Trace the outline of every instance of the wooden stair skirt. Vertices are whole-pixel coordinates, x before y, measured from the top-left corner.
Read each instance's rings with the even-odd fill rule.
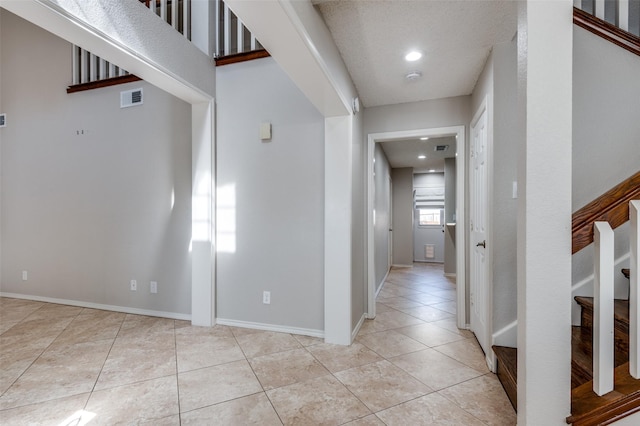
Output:
[[[629,302],[625,300],[614,300],[615,317],[614,324],[615,358],[615,390],[599,398],[593,391],[592,331],[593,317],[593,297],[578,297],[574,299],[582,307],[581,326],[572,327],[572,415],[566,419],[567,423],[579,426],[607,425],[640,411],[640,382],[629,375],[628,355],[629,347]],[[517,349],[499,346],[492,346],[497,358],[497,374],[514,408],[517,409]]]

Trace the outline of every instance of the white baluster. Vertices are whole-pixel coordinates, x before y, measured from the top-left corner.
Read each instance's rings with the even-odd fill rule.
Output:
[[[79,84],[81,80],[80,72],[80,56],[79,47],[75,45],[72,45],[72,84],[74,85]]]
[[[595,0],[595,16],[603,20],[605,19],[605,0]]]
[[[105,59],[99,58],[99,79],[103,80],[107,78],[108,78],[107,71],[108,67],[108,63]]]
[[[160,0],[160,16],[164,22],[167,22],[167,4],[168,0]]]
[[[617,0],[617,26],[625,31],[629,31],[629,0]]]
[[[89,59],[89,81],[96,81],[97,79],[97,70],[98,72],[97,61],[98,57],[90,52]]]
[[[171,24],[173,28],[177,31],[179,31],[178,20],[179,3],[178,0],[172,0],[171,3]]]
[[[231,33],[232,35],[231,26],[231,11],[225,3],[224,8],[224,32],[223,39],[224,45],[224,55],[229,55],[231,52]]]
[[[256,38],[254,34],[252,32],[251,34],[251,51],[255,51],[257,49],[256,42]]]
[[[109,63],[108,75],[110,79],[117,76],[116,71],[116,65],[112,63]]]
[[[237,22],[237,53],[242,53],[244,50],[244,26],[238,17]]]
[[[582,9],[582,0],[574,0],[573,4],[575,5],[573,6],[579,9]]]
[[[613,231],[608,222],[595,222],[594,227],[594,307],[593,330],[593,389],[596,394],[601,396],[613,390],[614,384],[614,287],[614,236]]]
[[[191,40],[190,21],[190,15],[189,10],[190,4],[190,0],[183,0],[182,4],[183,8],[183,34],[187,39]]]
[[[221,19],[220,12],[221,7],[220,6],[221,0],[215,0],[215,42],[214,40],[215,46],[215,56],[217,57],[221,56],[221,38],[220,23]]]
[[[639,349],[640,335],[640,327],[639,323],[640,317],[639,311],[640,299],[640,292],[639,288],[640,282],[640,223],[639,225],[640,200],[631,200],[629,208],[629,212],[631,228],[630,249],[630,274],[629,321],[629,333],[630,375],[636,379],[640,379],[640,353]]]
[[[81,49],[80,54],[80,83],[84,83],[88,82],[88,59],[89,53],[85,49]]]

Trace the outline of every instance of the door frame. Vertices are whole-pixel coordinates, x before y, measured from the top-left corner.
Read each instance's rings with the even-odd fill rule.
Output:
[[[486,220],[486,236],[485,260],[486,268],[485,287],[486,307],[485,328],[484,332],[489,340],[487,344],[489,348],[485,354],[485,359],[490,370],[495,372],[495,354],[490,349],[493,344],[493,285],[492,281],[493,273],[493,240],[492,236],[493,224],[492,204],[493,198],[493,141],[492,110],[492,98],[486,94],[482,101],[475,112],[470,123],[469,146],[470,153],[473,134],[473,129],[485,111],[487,115],[486,166],[487,177],[485,198],[487,219]],[[471,259],[471,253],[473,241],[469,237],[468,245],[469,259]],[[471,177],[473,163],[469,160],[468,165],[469,180]],[[472,286],[471,280],[472,275],[470,270],[468,282],[470,290]],[[471,323],[471,313],[468,321]],[[469,207],[471,209],[471,201]],[[471,218],[471,211],[469,215]]]
[[[462,226],[456,225],[456,270],[457,306],[464,309],[457,309],[456,323],[459,328],[467,329],[468,325],[466,321],[466,276],[465,272],[466,262],[466,233],[465,204],[466,184],[465,180],[466,166],[466,129],[464,125],[457,126],[396,131],[368,134],[367,161],[367,272],[368,293],[366,317],[370,319],[375,318],[376,314],[375,303],[376,294],[373,214],[374,206],[374,188],[373,161],[375,153],[375,143],[428,136],[433,137],[455,134],[457,139],[456,157],[456,223]]]

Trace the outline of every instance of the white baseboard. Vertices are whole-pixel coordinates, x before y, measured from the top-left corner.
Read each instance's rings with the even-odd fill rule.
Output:
[[[29,295],[18,294],[14,293],[0,292],[0,297],[12,298],[36,301],[74,306],[95,309],[141,315],[181,320],[191,321],[191,315],[178,313],[151,310],[127,307],[102,304],[80,301]]]
[[[401,268],[413,268],[413,265],[397,264],[392,264],[392,267]]]
[[[322,330],[309,329],[293,327],[251,322],[221,318],[217,318],[215,323],[222,325],[244,328],[260,330],[277,332],[294,334],[320,338],[324,338],[324,331]]]
[[[366,318],[366,314],[363,314],[358,322],[356,326],[352,332],[351,341],[352,342],[354,341],[356,337]]]
[[[444,276],[447,277],[456,278],[456,273],[444,273]]]

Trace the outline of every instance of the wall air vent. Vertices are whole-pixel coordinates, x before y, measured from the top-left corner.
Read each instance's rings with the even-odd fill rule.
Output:
[[[120,107],[124,108],[141,105],[143,104],[143,91],[142,87],[137,89],[130,90],[128,91],[124,91],[120,93]]]
[[[435,151],[438,152],[444,152],[448,150],[449,146],[450,145],[436,145],[434,148]]]
[[[4,113],[0,114],[0,127],[6,127],[6,115],[7,114]]]

